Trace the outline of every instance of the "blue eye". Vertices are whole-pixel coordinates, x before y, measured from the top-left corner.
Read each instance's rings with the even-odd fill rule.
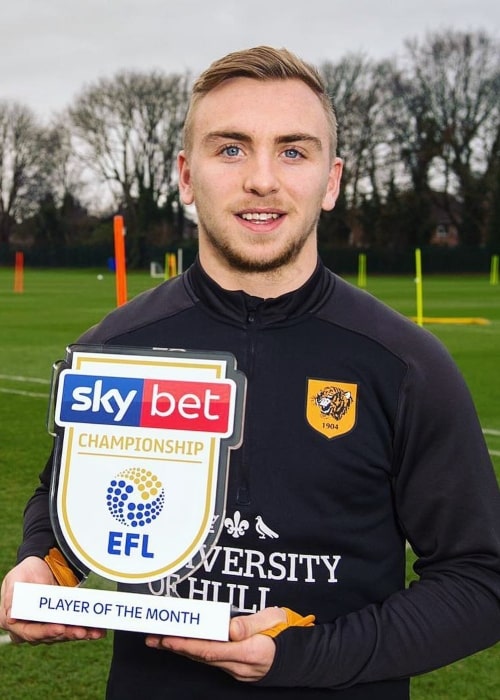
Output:
[[[223,149],[223,153],[226,155],[231,157],[238,156],[240,152],[240,148],[237,146],[228,146]]]
[[[296,159],[300,157],[301,157],[301,153],[296,149],[292,148],[288,149],[286,149],[284,153],[287,158]]]

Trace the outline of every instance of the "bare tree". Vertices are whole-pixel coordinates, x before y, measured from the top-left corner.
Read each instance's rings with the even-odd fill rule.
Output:
[[[47,154],[46,149],[45,132],[36,119],[34,113],[27,107],[15,102],[0,101],[0,241],[8,243],[15,224],[35,212],[47,185],[45,164]]]
[[[387,123],[384,115],[387,103],[392,99],[388,92],[386,76],[390,65],[385,62],[376,63],[359,54],[349,54],[336,64],[326,63],[321,66],[321,70],[334,104],[339,124],[339,154],[344,160],[344,189],[347,206],[351,213],[350,225],[356,228],[364,204],[369,200],[371,227],[362,226],[365,230],[365,243],[370,243],[370,238],[375,235],[376,219],[380,211],[380,204],[391,179],[394,166],[387,145]]]
[[[84,178],[82,165],[80,159],[75,156],[70,120],[66,113],[60,113],[45,130],[45,136],[47,156],[46,161],[51,194],[57,206],[61,206],[65,198],[69,195],[78,200],[82,195],[84,190]]]
[[[95,223],[95,219],[89,215],[83,203],[85,189],[83,181],[81,161],[74,154],[71,133],[67,115],[62,113],[44,131],[45,153],[45,162],[44,167],[46,186],[33,224],[35,242],[44,246],[57,246],[86,242]]]
[[[103,183],[107,183],[117,210],[122,209],[125,214],[130,243],[128,249],[135,262],[140,262],[141,248],[147,229],[175,196],[176,187],[174,177],[176,156],[179,146],[188,98],[188,75],[165,75],[158,73],[121,72],[111,79],[103,78],[83,91],[69,111],[77,151],[88,169]]]
[[[496,251],[500,252],[500,118],[496,127],[496,133],[488,162],[488,165],[484,180],[487,187],[486,204],[487,213],[486,216],[486,242],[492,246]]]
[[[418,118],[415,122],[413,132],[421,144],[411,152],[413,157],[424,157],[422,172],[441,176],[441,186],[449,195],[456,194],[462,203],[462,235],[465,243],[476,244],[480,242],[486,213],[486,184],[495,160],[495,146],[500,116],[499,98],[500,80],[500,44],[483,32],[469,33],[448,31],[437,34],[429,34],[422,43],[415,39],[407,41],[408,63],[405,73],[405,83],[413,87],[406,91],[409,111],[417,107]],[[411,139],[406,139],[407,147],[412,145]]]

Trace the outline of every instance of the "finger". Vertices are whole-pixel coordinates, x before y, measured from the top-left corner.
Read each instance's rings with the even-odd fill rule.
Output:
[[[230,626],[230,641],[240,641],[245,639],[286,621],[286,613],[282,608],[276,607],[266,608],[252,615],[234,617],[231,621]]]
[[[260,635],[255,635],[252,639],[236,642],[222,642],[192,639],[177,637],[162,637],[150,636],[146,638],[146,642],[149,646],[174,652],[195,661],[217,667],[241,681],[255,681],[260,679],[268,672],[275,654],[275,645],[271,639]]]
[[[25,642],[31,644],[47,644],[66,641],[93,640],[99,639],[105,636],[106,632],[105,630],[49,623],[42,623],[17,621],[15,624],[10,625],[8,631],[11,638],[12,642],[17,644]]]
[[[65,625],[16,621],[9,625],[8,631],[12,640],[18,643],[24,642],[33,643],[41,642],[46,640],[49,641],[55,640],[64,634]]]
[[[151,635],[146,638],[146,644],[151,647],[165,649],[205,663],[212,663],[227,660],[228,656],[231,657],[231,653],[228,649],[229,646],[227,642],[221,642],[211,641],[175,636],[153,636]]]

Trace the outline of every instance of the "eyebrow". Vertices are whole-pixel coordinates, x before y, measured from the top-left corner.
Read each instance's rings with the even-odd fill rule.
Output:
[[[294,143],[310,143],[316,150],[321,151],[323,148],[323,144],[319,138],[307,133],[299,132],[296,133],[286,134],[276,137],[275,142],[279,145],[284,145]],[[203,141],[208,144],[215,141],[226,140],[238,141],[244,143],[251,143],[252,137],[245,133],[236,131],[227,131],[223,130],[211,132],[205,135]]]

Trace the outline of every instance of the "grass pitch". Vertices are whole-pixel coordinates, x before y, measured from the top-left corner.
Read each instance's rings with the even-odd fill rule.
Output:
[[[0,533],[0,579],[12,565],[21,536],[22,510],[35,485],[50,449],[51,441],[45,429],[47,400],[52,362],[65,356],[65,347],[116,305],[115,277],[105,270],[25,270],[24,293],[13,293],[13,270],[0,268]],[[424,278],[424,317],[480,317],[490,321],[487,325],[426,324],[446,345],[458,364],[472,392],[497,474],[500,480],[500,287],[490,285],[487,277],[441,277]],[[0,643],[0,695],[7,700],[96,700],[103,698],[112,634],[106,640],[34,647]],[[412,680],[412,700],[497,700],[500,696],[499,645],[440,670]],[[411,277],[369,277],[366,290],[408,316],[416,315],[415,284]],[[128,275],[128,298],[161,282],[144,274]],[[409,554],[409,573],[413,560]]]

